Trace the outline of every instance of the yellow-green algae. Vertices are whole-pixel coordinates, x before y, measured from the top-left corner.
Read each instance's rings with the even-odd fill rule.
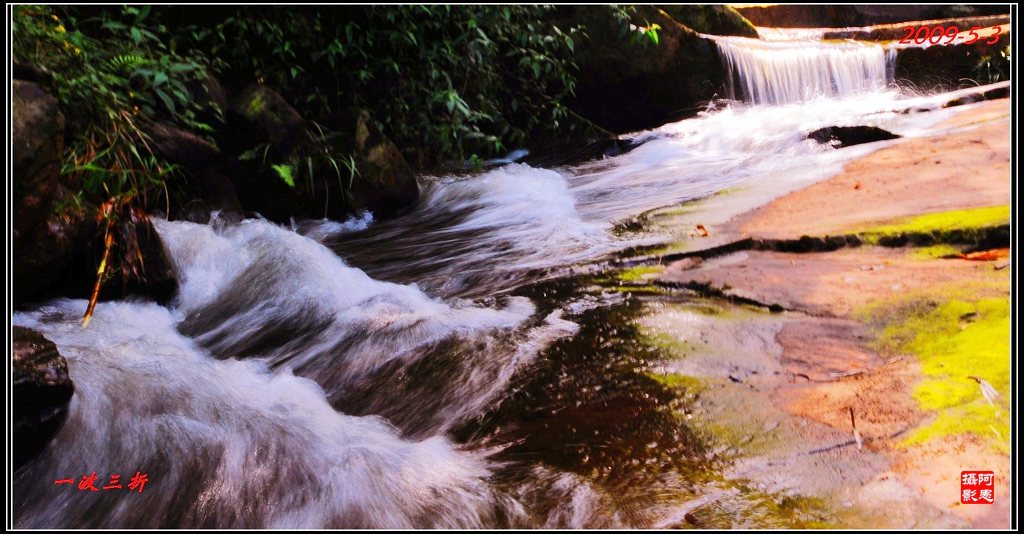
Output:
[[[659,373],[649,373],[648,376],[667,387],[681,389],[689,393],[699,393],[704,387],[704,381],[700,378],[678,373],[669,373],[665,374]]]
[[[919,358],[923,379],[915,388],[914,396],[922,409],[936,413],[934,418],[914,431],[905,441],[907,445],[952,435],[973,435],[988,438],[997,450],[1008,451],[1009,428],[1010,344],[1010,314],[1008,297],[973,299],[962,299],[962,294],[937,304],[927,299],[917,298],[910,302],[886,305],[886,310],[876,308],[871,314],[890,313],[877,341],[880,349],[896,353],[912,353]],[[979,377],[989,383],[1001,394],[992,405],[984,398],[980,385],[972,377]]]
[[[928,214],[901,219],[891,224],[872,227],[864,229],[860,233],[868,239],[907,233],[925,233],[943,230],[966,230],[979,229],[1006,224],[1010,221],[1010,205],[946,211]]]
[[[962,252],[957,248],[951,245],[945,244],[941,244],[932,246],[917,248],[912,251],[911,256],[916,259],[927,260],[959,255]]]
[[[645,281],[662,272],[664,267],[660,265],[652,265],[650,266],[638,266],[627,269],[616,274],[616,279],[624,282],[633,283]]]

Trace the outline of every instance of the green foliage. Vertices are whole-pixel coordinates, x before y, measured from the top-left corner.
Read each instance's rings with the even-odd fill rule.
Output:
[[[154,156],[142,127],[147,123],[161,121],[197,130],[210,129],[199,121],[189,86],[205,74],[203,58],[182,56],[166,46],[166,27],[151,23],[149,7],[124,7],[115,9],[33,6],[20,6],[13,9],[13,55],[17,61],[33,64],[52,76],[49,89],[54,94],[67,121],[65,164],[63,170],[69,183],[80,185],[73,200],[61,202],[59,209],[93,210],[101,221],[106,221],[107,234],[130,235],[143,211],[139,207],[156,206],[161,195],[168,204],[166,179],[178,170]],[[120,260],[112,263],[127,276],[140,277],[142,257],[130,239],[122,238]]]
[[[288,186],[294,188],[295,184],[293,173],[292,166],[287,164],[275,164],[270,166]]]
[[[150,9],[125,6],[118,11],[109,9],[99,11],[95,14],[71,7],[17,6],[14,12],[14,56],[19,60],[38,65],[53,74],[53,89],[63,110],[67,112],[74,133],[83,134],[93,127],[104,128],[112,121],[120,121],[122,112],[128,112],[137,120],[162,120],[197,129],[197,114],[189,85],[204,76],[206,63],[202,56],[185,57],[168,48],[166,26],[148,24]]]
[[[536,131],[563,131],[577,120],[560,103],[575,89],[573,53],[578,28],[561,28],[546,21],[550,6],[376,6],[311,9],[276,7],[233,8],[222,17],[213,16],[181,26],[178,33],[191,49],[207,54],[226,79],[270,85],[308,117],[322,117],[351,106],[368,109],[415,165],[423,167],[476,155],[493,155],[522,144]]]
[[[981,84],[988,84],[1010,79],[1011,49],[1011,45],[1008,44],[1004,49],[996,50],[989,54],[984,55],[979,59],[974,68],[972,77]]]
[[[637,26],[633,24],[630,24],[634,43],[649,43],[655,45],[655,46],[659,44],[659,38],[658,31],[662,27],[657,24],[652,24],[648,21],[645,21],[645,26]]]
[[[338,148],[347,145],[344,138],[340,133],[332,131],[313,121],[310,128],[305,131],[306,139],[281,163],[273,163],[274,158],[271,154],[271,143],[265,143],[244,152],[238,158],[243,161],[256,161],[264,168],[269,168],[285,183],[300,195],[311,199],[318,196],[317,191],[322,184],[321,195],[324,200],[324,217],[328,216],[331,184],[337,184],[337,190],[345,202],[347,192],[351,191],[355,180],[360,174],[355,157]]]

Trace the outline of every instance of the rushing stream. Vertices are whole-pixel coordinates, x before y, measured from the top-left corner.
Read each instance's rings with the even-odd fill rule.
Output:
[[[43,331],[67,358],[76,389],[68,420],[48,450],[15,474],[15,518],[18,527],[298,527],[671,526],[694,521],[690,512],[713,502],[710,526],[789,526],[801,524],[803,509],[772,504],[770,496],[723,478],[721,461],[686,419],[675,416],[688,399],[645,375],[660,349],[646,342],[636,326],[653,301],[599,287],[578,272],[632,247],[663,242],[665,237],[616,225],[642,213],[732,189],[771,184],[775,195],[837,172],[843,163],[881,145],[838,150],[804,139],[813,129],[835,125],[876,125],[906,136],[921,135],[946,112],[900,114],[904,108],[937,107],[940,97],[909,97],[889,88],[891,60],[879,47],[727,39],[718,42],[747,103],[718,101],[703,115],[632,136],[641,145],[624,155],[565,168],[541,169],[514,162],[477,175],[422,178],[422,201],[413,212],[396,220],[301,221],[288,228],[257,219],[232,224],[212,216],[210,225],[160,221],[156,224],[179,278],[180,292],[169,307],[145,301],[101,302],[88,329],[78,326],[86,302],[59,299],[15,315],[14,323]],[[99,474],[148,472],[145,493],[83,492],[51,482],[94,472]]]

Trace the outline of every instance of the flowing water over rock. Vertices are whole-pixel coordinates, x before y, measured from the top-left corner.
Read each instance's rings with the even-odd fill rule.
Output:
[[[893,79],[896,54],[895,50],[886,51],[880,44],[850,41],[844,42],[824,42],[807,40],[805,34],[787,32],[780,35],[793,35],[797,40],[764,40],[736,37],[716,37],[715,42],[729,69],[730,89],[733,97],[759,104],[785,104],[823,97],[835,97],[880,90],[886,87]]]
[[[837,172],[843,163],[871,148],[836,149],[805,139],[808,132],[833,125],[874,125],[905,136],[920,135],[944,113],[900,114],[904,108],[938,107],[939,99],[906,99],[886,91],[886,57],[879,48],[778,45],[771,55],[736,38],[718,41],[751,101],[789,106],[720,105],[699,117],[635,135],[643,144],[625,155],[566,168],[541,169],[513,163],[479,175],[426,177],[420,206],[405,217],[380,223],[365,215],[344,223],[300,220],[289,229],[261,220],[157,223],[181,285],[171,306],[139,301],[101,303],[88,329],[78,326],[85,301],[57,300],[15,315],[14,323],[38,329],[60,346],[77,386],[67,423],[47,450],[15,474],[15,518],[18,527],[434,527],[797,526],[836,520],[825,507],[790,496],[783,501],[748,483],[726,477],[727,455],[689,419],[695,398],[650,376],[666,350],[641,328],[667,297],[629,295],[602,278],[578,273],[628,248],[662,242],[664,236],[624,230],[617,224],[648,211],[732,189],[769,190],[775,195]],[[151,481],[143,493],[81,491],[51,484],[55,479],[146,471]]]

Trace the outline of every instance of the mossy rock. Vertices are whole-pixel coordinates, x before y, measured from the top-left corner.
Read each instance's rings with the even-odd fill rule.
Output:
[[[366,111],[358,113],[355,123],[356,139],[354,150],[358,175],[353,181],[352,187],[349,192],[355,207],[368,209],[379,218],[388,218],[406,211],[419,199],[419,189],[415,174],[395,144],[385,136]]]
[[[305,120],[287,101],[274,90],[262,85],[253,85],[234,98],[229,105],[228,116],[233,125],[232,134],[237,136],[239,145],[250,147],[268,141],[282,154],[288,152],[306,125]]]
[[[754,25],[735,9],[726,5],[662,5],[657,6],[678,22],[698,32],[711,35],[734,36],[757,38],[758,34]]]
[[[239,198],[247,211],[255,211],[270,219],[283,222],[295,217],[343,219],[366,209],[378,219],[392,218],[410,209],[419,198],[419,189],[415,174],[401,153],[365,110],[349,109],[332,115],[310,125],[302,131],[286,155],[271,154],[264,163],[262,157],[240,162],[234,174]]]
[[[569,107],[586,119],[611,132],[620,133],[650,128],[696,114],[717,94],[723,94],[726,75],[714,43],[673,18],[664,11],[652,6],[637,6],[632,20],[660,26],[657,45],[645,38],[636,39],[624,24],[613,16],[610,7],[588,6],[562,6],[556,12],[558,26],[582,26],[585,36],[576,45],[576,61],[580,69],[575,97],[567,103]]]

